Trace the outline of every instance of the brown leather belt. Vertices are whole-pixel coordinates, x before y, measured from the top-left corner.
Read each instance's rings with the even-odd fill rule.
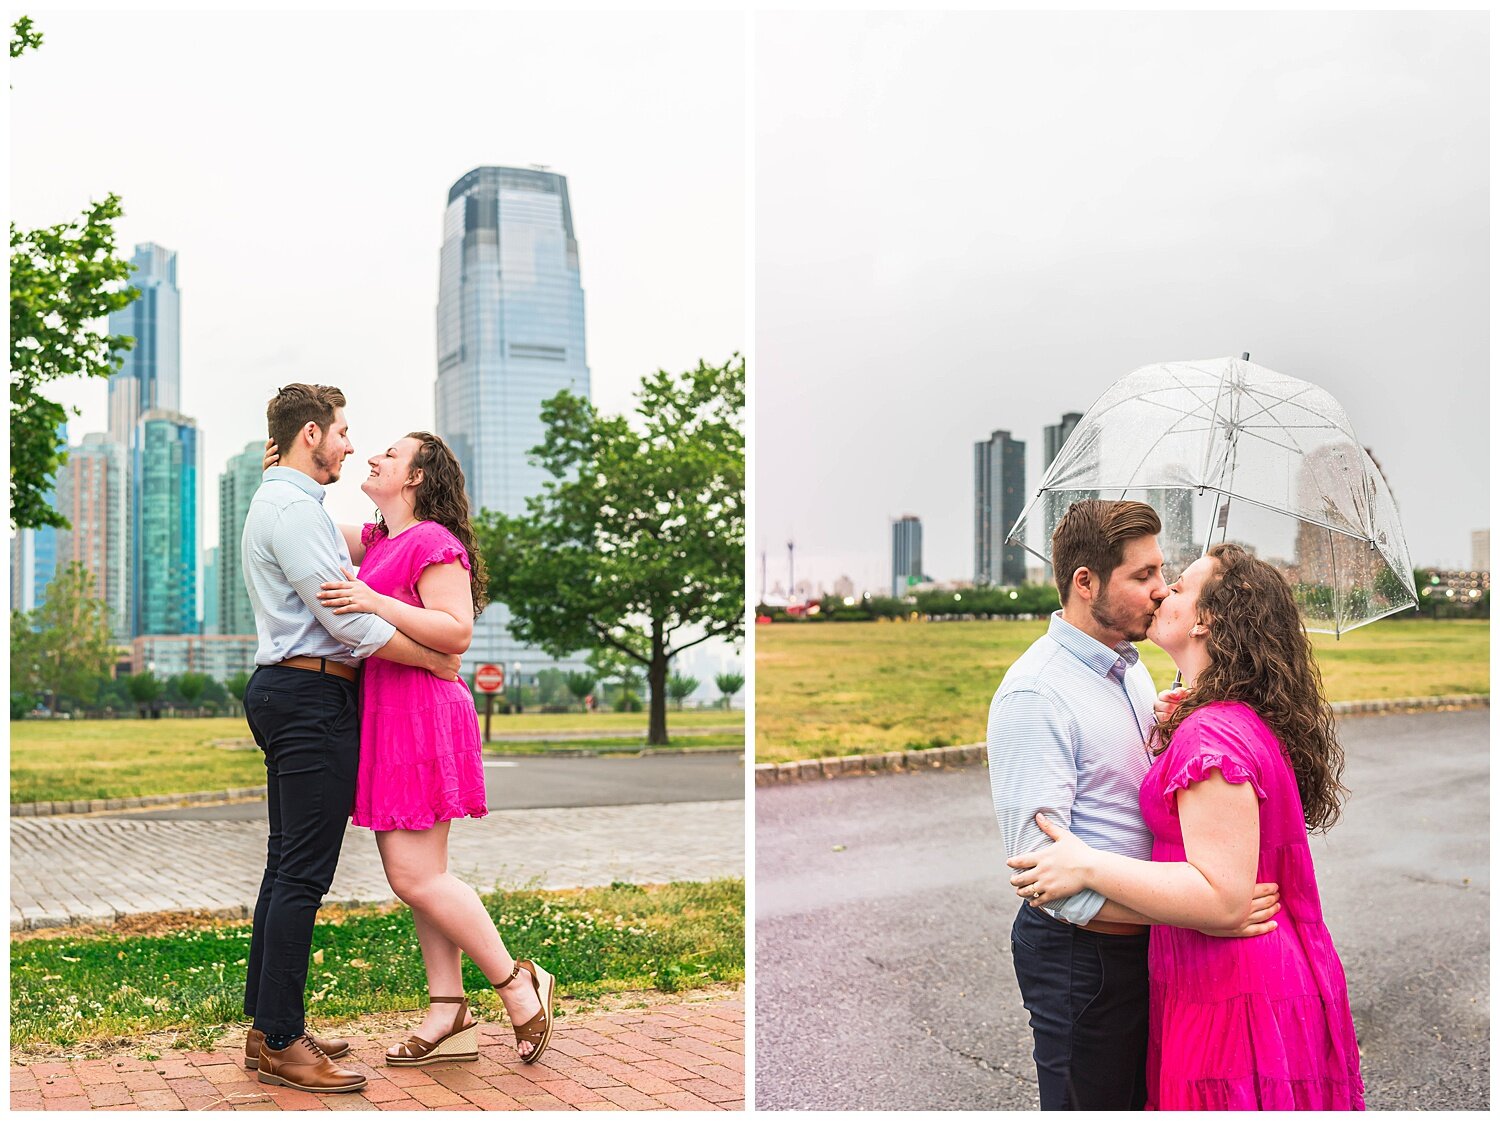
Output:
[[[1074,926],[1092,933],[1120,936],[1128,936],[1146,934],[1150,928],[1146,925],[1095,919],[1086,924],[1081,925],[1047,912],[1041,912],[1046,916],[1066,925]]]
[[[274,665],[317,672],[333,674],[351,682],[358,682],[358,669],[333,659],[307,656],[294,656]]]
[[[1149,931],[1149,927],[1143,924],[1136,924],[1095,919],[1081,926],[1081,929],[1094,933],[1110,935],[1137,935],[1144,934]]]

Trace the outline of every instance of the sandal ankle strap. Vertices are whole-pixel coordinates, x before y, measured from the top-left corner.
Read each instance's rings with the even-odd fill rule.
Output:
[[[521,971],[521,966],[519,962],[516,962],[508,978],[504,981],[493,986],[497,992],[514,981]]]

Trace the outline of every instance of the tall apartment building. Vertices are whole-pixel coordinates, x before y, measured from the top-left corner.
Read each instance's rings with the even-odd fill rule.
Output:
[[[922,526],[919,518],[914,515],[905,515],[892,521],[892,596],[898,598],[905,595],[910,584],[923,580],[922,561]]]
[[[264,442],[257,440],[246,444],[242,452],[231,458],[218,478],[219,512],[215,594],[217,598],[219,634],[255,635],[256,631],[253,610],[244,580],[241,553],[241,539],[252,499],[261,482]]]
[[[462,466],[473,510],[523,514],[527,497],[540,493],[548,475],[528,462],[530,451],[544,440],[541,404],[564,388],[587,399],[591,379],[585,353],[584,296],[567,182],[563,175],[537,169],[483,166],[464,174],[450,189],[444,218],[437,312],[436,430],[453,448]],[[473,640],[464,662],[465,672],[484,662],[524,665],[531,674],[554,659],[515,640],[508,632],[508,612],[502,604],[491,604],[475,624]]]
[[[128,525],[130,499],[127,484],[127,464],[125,448],[103,433],[88,433],[79,445],[72,447],[58,477],[56,508],[69,520],[70,528],[59,533],[58,560],[59,564],[80,563],[93,575],[95,595],[107,604],[113,640],[123,644],[130,640],[132,593]]]
[[[1025,443],[1012,438],[1008,430],[996,430],[988,440],[977,442],[974,447],[975,584],[1017,585],[1025,581],[1025,550],[1020,546],[1006,543],[1006,537],[1023,512],[1026,498],[1025,479]]]
[[[1044,426],[1044,447],[1043,477],[1052,465],[1084,414],[1071,412],[1063,414],[1059,424]],[[1042,553],[1050,555],[1050,541],[1052,533],[1068,506],[1086,495],[1050,493],[1043,498],[1043,539],[1040,544]]]

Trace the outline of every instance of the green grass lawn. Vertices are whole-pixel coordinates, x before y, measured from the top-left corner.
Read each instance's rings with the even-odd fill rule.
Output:
[[[983,739],[989,702],[1009,666],[1046,628],[1046,622],[977,621],[944,623],[866,623],[784,624],[756,627],[756,762],[768,762],[977,742]],[[1380,621],[1341,637],[1312,635],[1330,701],[1489,692],[1489,625],[1487,621],[1418,621]],[[1143,658],[1160,689],[1172,683],[1171,660],[1154,645],[1142,643]]]
[[[134,1037],[162,1030],[180,1031],[177,1047],[201,1049],[241,1017],[250,925],[236,922],[143,937],[111,935],[11,940],[11,1044],[16,1050],[40,1043],[62,1046]],[[518,957],[532,957],[557,976],[560,999],[594,999],[611,993],[655,990],[669,993],[744,979],[745,904],[743,879],[642,887],[622,884],[597,889],[495,893],[483,897],[509,949]],[[389,910],[323,908],[314,935],[307,993],[309,1018],[328,1030],[367,1013],[423,1007],[426,1000],[425,974],[408,908]],[[500,1003],[479,972],[465,958],[465,984],[479,1016],[493,1020],[501,1015]]]
[[[11,802],[82,800],[207,791],[264,784],[265,767],[243,717],[209,719],[14,721],[10,723]],[[638,734],[643,745],[647,714],[602,713],[536,714],[491,717],[491,735],[561,731],[599,731],[603,740]],[[726,729],[703,738],[740,742],[745,713],[737,711],[687,709],[668,711],[668,735],[674,726]],[[556,748],[578,748],[579,741],[557,741]],[[691,746],[695,738],[684,736],[676,746]],[[525,753],[537,744],[509,745]]]

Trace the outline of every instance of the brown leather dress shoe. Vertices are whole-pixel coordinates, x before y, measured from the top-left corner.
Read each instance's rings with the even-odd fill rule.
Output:
[[[258,1068],[260,1051],[265,1037],[263,1032],[252,1027],[248,1033],[244,1051],[244,1067],[252,1071]],[[350,1049],[350,1042],[341,1038],[326,1038],[310,1035],[313,1041],[322,1052],[331,1060],[337,1060],[347,1055]]]
[[[368,1082],[364,1074],[340,1068],[321,1051],[307,1034],[298,1037],[284,1049],[278,1051],[262,1045],[257,1076],[260,1083],[288,1086],[312,1093],[341,1093],[362,1090]]]

